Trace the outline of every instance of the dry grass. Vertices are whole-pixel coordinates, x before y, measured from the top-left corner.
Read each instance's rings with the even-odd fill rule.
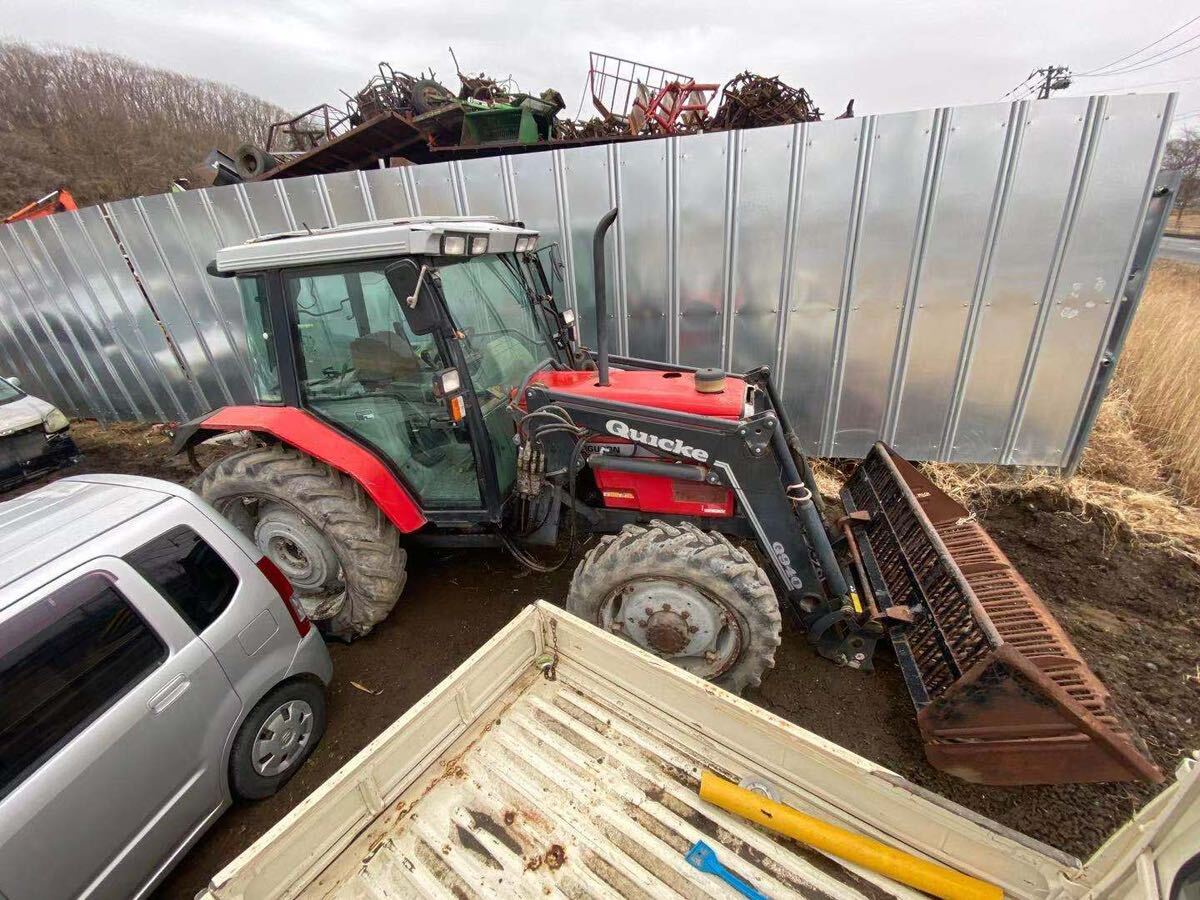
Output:
[[[1168,221],[1166,231],[1171,234],[1175,234],[1193,236],[1200,235],[1200,210],[1187,210],[1181,215],[1177,212],[1172,213]]]
[[[1119,365],[1114,387],[1128,400],[1132,426],[1181,498],[1193,503],[1200,502],[1200,267],[1172,261],[1162,261],[1156,265]]]

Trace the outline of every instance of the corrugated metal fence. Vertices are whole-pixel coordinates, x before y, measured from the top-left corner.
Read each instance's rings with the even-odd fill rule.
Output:
[[[494,215],[523,220],[561,248],[569,303],[579,309],[585,337],[595,337],[589,253],[591,231],[604,210],[621,207],[609,258],[614,298],[609,326],[618,352],[652,359],[741,370],[766,362],[774,366],[804,445],[819,455],[859,456],[881,435],[911,458],[1066,466],[1086,438],[1089,405],[1129,316],[1117,315],[1147,215],[1174,97],[1146,95],[962,107],[241,185],[134,199],[0,228],[0,366],[74,415],[143,420],[183,419],[250,397],[241,308],[233,281],[208,277],[204,268],[218,247],[270,232],[414,215]]]

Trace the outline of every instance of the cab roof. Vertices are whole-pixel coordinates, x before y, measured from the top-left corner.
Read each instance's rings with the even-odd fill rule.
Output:
[[[219,250],[214,261],[216,271],[221,274],[258,269],[276,268],[405,255],[439,255],[444,234],[489,235],[488,253],[513,252],[518,236],[534,233],[518,224],[490,216],[468,217],[442,217],[415,217],[364,222],[317,229],[304,229],[268,234]]]

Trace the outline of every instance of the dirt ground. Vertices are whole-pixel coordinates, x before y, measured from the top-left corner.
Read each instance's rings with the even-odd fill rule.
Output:
[[[1043,501],[1024,499],[989,509],[983,522],[1052,609],[1147,742],[1157,763],[1170,774],[1184,754],[1200,745],[1200,573],[1191,563],[1112,538],[1099,523],[1084,521]],[[412,552],[406,594],[392,616],[367,637],[350,646],[331,645],[334,668],[326,736],[310,760],[280,794],[260,803],[234,807],[208,832],[159,889],[160,897],[192,897],[219,870],[473,652],[525,605],[537,599],[559,600],[565,593],[570,569],[551,575],[530,575],[500,551]],[[869,676],[836,667],[816,657],[796,629],[786,631],[775,669],[748,699],[963,805],[1082,858],[1156,792],[1143,785],[1082,785],[1047,787],[1000,788],[971,785],[937,772],[925,763],[910,703],[898,670],[885,651]],[[166,460],[167,436],[136,426],[99,427],[79,422],[74,431],[85,457],[72,472],[113,471],[187,480],[191,473],[184,459]],[[352,681],[381,693],[364,693]]]

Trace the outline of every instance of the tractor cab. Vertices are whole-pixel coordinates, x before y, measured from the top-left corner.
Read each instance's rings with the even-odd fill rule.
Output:
[[[575,317],[556,308],[536,250],[538,235],[518,225],[487,218],[407,220],[270,236],[219,251],[213,266],[219,274],[236,276],[247,322],[247,349],[257,403],[302,409],[373,451],[392,468],[430,520],[479,522],[497,518],[516,473],[513,419],[507,408],[514,393],[539,366],[566,368],[571,357],[570,327]]]

